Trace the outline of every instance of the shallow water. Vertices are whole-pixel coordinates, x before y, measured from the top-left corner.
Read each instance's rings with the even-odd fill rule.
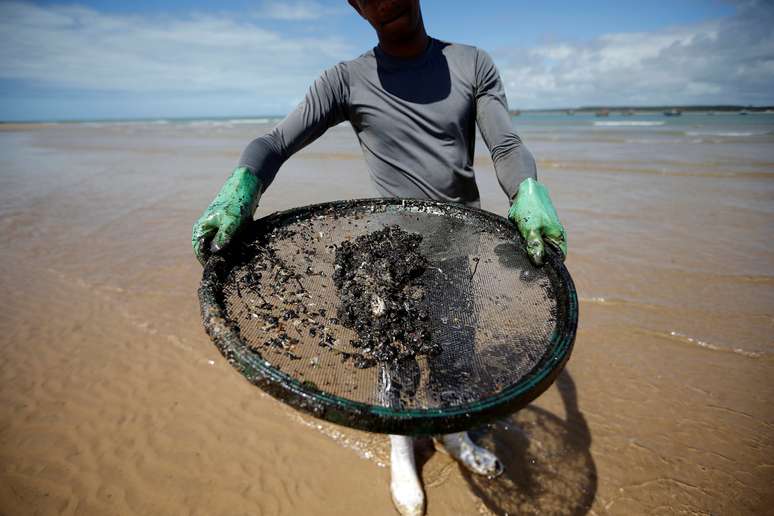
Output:
[[[268,130],[269,124],[200,121],[196,123],[120,123],[0,126],[0,218],[3,307],[0,318],[0,512],[11,514],[257,514],[393,514],[388,491],[386,439],[316,422],[260,394],[223,360],[202,330],[195,293],[201,270],[190,249],[190,227],[220,186],[250,138]],[[653,115],[602,119],[581,116],[529,115],[515,118],[516,127],[539,161],[540,177],[548,186],[570,237],[568,264],[582,301],[577,344],[564,378],[527,410],[478,433],[479,439],[499,449],[507,468],[503,482],[488,484],[461,474],[454,463],[425,440],[417,446],[431,514],[473,514],[490,509],[542,512],[640,514],[677,512],[752,513],[771,507],[774,476],[774,338],[774,118],[770,116],[686,115],[675,120]],[[352,131],[343,124],[288,162],[262,201],[258,215],[314,202],[374,195]],[[504,215],[508,207],[480,142],[476,168],[484,208]]]

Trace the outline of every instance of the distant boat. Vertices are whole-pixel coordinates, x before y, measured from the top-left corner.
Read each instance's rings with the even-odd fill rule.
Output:
[[[749,115],[749,112],[745,110],[739,112],[739,115]]]
[[[627,109],[622,111],[622,115],[626,116],[630,116],[634,115],[634,111],[631,109]]]
[[[682,111],[678,109],[673,108],[673,109],[668,110],[663,113],[666,116],[680,116],[682,115]]]
[[[566,116],[567,115],[575,115],[576,111],[573,109],[569,109],[565,111]]]
[[[598,110],[595,114],[595,116],[600,117],[605,117],[609,116],[609,110],[607,109],[600,109],[602,110]]]
[[[510,112],[511,116],[519,116],[521,113],[521,111],[519,110],[511,110]]]

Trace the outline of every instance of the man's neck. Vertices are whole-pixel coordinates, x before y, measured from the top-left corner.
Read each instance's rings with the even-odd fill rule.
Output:
[[[404,59],[408,59],[416,57],[422,54],[428,47],[430,40],[422,25],[419,30],[410,38],[398,42],[392,41],[379,40],[379,47],[384,53],[390,56]]]

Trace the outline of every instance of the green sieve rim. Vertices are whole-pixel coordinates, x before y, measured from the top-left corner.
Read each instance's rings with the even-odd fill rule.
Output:
[[[203,323],[206,331],[226,360],[249,381],[273,397],[305,413],[336,424],[371,432],[408,435],[430,435],[463,431],[513,413],[529,404],[551,385],[567,363],[573,347],[578,324],[578,304],[575,286],[559,252],[547,245],[543,268],[548,267],[556,297],[558,313],[556,328],[542,357],[532,369],[515,383],[495,394],[471,403],[445,408],[421,409],[399,409],[367,404],[327,393],[308,383],[301,382],[277,368],[250,349],[240,336],[237,327],[227,318],[223,296],[223,284],[232,264],[230,250],[234,245],[210,256],[206,262],[198,292]],[[522,241],[514,224],[505,218],[483,210],[450,203],[426,200],[391,198],[378,198],[339,201],[316,204],[273,213],[247,226],[236,238],[244,240],[253,239],[274,229],[307,218],[369,206],[390,206],[399,209],[433,209],[447,216],[473,218],[497,226],[515,239]]]

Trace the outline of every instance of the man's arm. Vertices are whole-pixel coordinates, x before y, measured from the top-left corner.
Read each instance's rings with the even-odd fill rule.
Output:
[[[534,158],[515,131],[513,127],[503,86],[498,72],[490,56],[479,49],[476,55],[475,71],[476,77],[476,112],[478,127],[491,154],[499,183],[511,202],[515,200],[520,184],[527,178],[537,179],[537,172]]]
[[[348,82],[344,76],[346,72],[343,66],[339,65],[324,72],[314,83],[301,103],[269,133],[252,141],[243,152],[238,166],[247,168],[257,175],[262,184],[263,192],[269,186],[282,164],[292,155],[311,143],[319,137],[329,128],[348,119],[347,103],[348,91]]]
[[[332,126],[348,118],[347,101],[348,91],[347,82],[343,76],[346,71],[342,64],[323,73],[310,89],[302,103],[269,133],[252,141],[243,152],[239,165],[225,183],[215,198],[194,225],[192,233],[192,245],[196,256],[203,264],[211,250],[218,250],[227,245],[242,225],[252,218],[260,198],[273,180],[282,164],[293,154],[312,142]]]
[[[547,189],[536,180],[537,176],[535,160],[514,131],[503,87],[497,70],[488,54],[478,50],[476,62],[476,95],[477,123],[487,146],[490,150],[499,182],[511,202],[508,216],[517,226],[524,240],[529,258],[537,265],[542,264],[544,253],[544,240],[553,243],[565,257],[567,253],[566,232],[559,220]]]

